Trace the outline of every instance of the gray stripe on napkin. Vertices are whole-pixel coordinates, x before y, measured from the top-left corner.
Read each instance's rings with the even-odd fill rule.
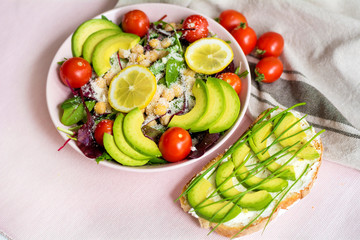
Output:
[[[256,87],[260,91],[266,92],[268,93],[281,104],[284,106],[291,106],[301,102],[306,102],[307,104],[303,106],[298,107],[298,110],[304,113],[321,118],[338,122],[345,124],[349,126],[354,127],[337,109],[322,93],[312,86],[304,82],[293,80],[289,81],[282,78],[273,83],[269,84],[260,83],[252,80],[252,85]],[[256,63],[249,63],[250,68],[254,68]],[[255,74],[251,77],[255,80]],[[316,106],[323,106],[320,108],[316,108]],[[293,72],[295,71],[287,71],[287,73]],[[254,71],[251,71],[253,75]],[[299,72],[298,74],[303,75]]]

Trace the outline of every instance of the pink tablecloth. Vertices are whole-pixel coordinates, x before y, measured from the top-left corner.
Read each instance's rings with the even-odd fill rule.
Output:
[[[50,120],[46,105],[45,91],[46,77],[51,60],[62,43],[81,22],[112,8],[117,1],[84,0],[78,1],[27,1],[23,0],[17,1],[5,0],[0,2],[0,21],[2,32],[0,41],[2,49],[0,65],[2,76],[0,91],[2,112],[0,120],[1,131],[0,138],[0,237],[5,236],[12,239],[225,239],[215,234],[207,235],[208,231],[200,228],[197,222],[182,211],[178,203],[174,201],[189,178],[201,168],[204,162],[199,162],[190,166],[166,172],[142,174],[112,169],[99,165],[83,157],[69,147],[60,152],[56,151],[64,142]],[[264,232],[251,235],[248,239],[358,239],[360,216],[360,175],[358,171],[328,162],[324,159],[317,181],[310,195],[290,209],[287,213],[277,218]],[[242,126],[248,125],[250,121],[247,117]]]

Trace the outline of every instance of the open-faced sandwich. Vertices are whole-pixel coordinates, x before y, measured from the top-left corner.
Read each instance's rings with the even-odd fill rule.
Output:
[[[246,133],[223,154],[214,159],[204,166],[203,170],[191,179],[185,186],[179,200],[184,211],[199,219],[201,227],[209,228],[224,236],[233,238],[243,236],[264,229],[269,222],[276,216],[281,209],[285,209],[304,197],[308,194],[317,176],[322,157],[323,147],[319,136],[324,130],[316,133],[313,127],[297,112],[292,109],[299,104],[288,109],[282,110],[277,107],[267,110],[259,116]]]

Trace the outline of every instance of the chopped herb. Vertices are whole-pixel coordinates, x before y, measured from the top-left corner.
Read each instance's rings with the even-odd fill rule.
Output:
[[[101,155],[95,159],[98,165],[100,161],[105,161],[103,160],[112,161],[113,159],[105,150],[102,155]]]
[[[112,22],[112,21],[108,19],[105,15],[101,15],[101,19],[106,20]]]
[[[67,60],[69,59],[65,58],[63,59],[65,60],[57,62],[58,65],[61,65]]]

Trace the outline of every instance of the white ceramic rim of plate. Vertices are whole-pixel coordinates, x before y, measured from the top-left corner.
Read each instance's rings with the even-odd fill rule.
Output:
[[[246,77],[242,79],[242,89],[240,93],[241,105],[241,111],[236,122],[220,139],[217,143],[205,152],[205,154],[200,157],[195,159],[185,160],[179,162],[160,165],[148,165],[137,167],[124,166],[120,164],[107,161],[102,161],[98,164],[117,169],[135,172],[153,172],[166,171],[186,166],[205,159],[211,154],[221,147],[234,133],[241,123],[249,105],[251,88],[251,76],[249,66],[246,57],[234,38],[219,24],[213,19],[191,9],[177,5],[162,3],[146,3],[142,4],[138,4],[130,5],[114,9],[100,14],[93,18],[101,18],[102,15],[106,16],[109,20],[115,21],[114,17],[119,17],[116,22],[120,24],[120,16],[127,12],[135,9],[139,9],[145,12],[149,17],[151,21],[155,21],[172,10],[177,14],[182,13],[185,17],[194,14],[205,16],[209,23],[209,29],[214,31],[216,34],[227,36],[225,40],[229,40],[234,53],[234,59],[239,58],[241,62],[240,70],[243,71],[247,70],[249,73]],[[58,66],[57,62],[61,61],[65,57],[72,57],[72,55],[64,56],[66,50],[68,54],[72,54],[70,47],[72,33],[63,43],[55,55],[50,66],[47,79],[46,94],[47,105],[51,119],[55,127],[62,126],[60,119],[60,107],[61,102],[54,102],[52,94],[55,92],[53,84],[58,88],[63,88],[66,92],[61,92],[64,97],[62,101],[66,99],[65,95],[69,95],[71,94],[65,85],[62,84],[58,76]],[[95,162],[95,159],[90,159],[86,157],[76,145],[74,141],[67,143],[84,157]],[[156,8],[157,19],[152,19],[151,12],[147,9],[153,9]],[[59,131],[60,134],[65,140],[69,139],[65,133]],[[238,67],[238,63],[234,62],[235,66]],[[223,32],[221,34],[217,31]]]

